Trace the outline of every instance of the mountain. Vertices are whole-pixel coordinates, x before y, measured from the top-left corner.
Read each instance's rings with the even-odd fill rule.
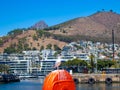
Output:
[[[93,39],[97,38],[98,41],[105,41],[110,42],[112,37],[112,28],[114,31],[115,35],[115,39],[118,44],[120,41],[120,14],[114,13],[116,12],[108,11],[110,12],[101,11],[100,13],[100,11],[96,13],[87,17],[82,17],[71,20],[60,24],[53,27],[58,27],[58,29],[52,30],[52,28],[50,32],[54,33],[55,34],[59,34],[73,36],[77,35],[82,36],[88,37],[88,39]],[[90,37],[92,38],[89,38]]]
[[[9,51],[15,52],[19,52],[23,50],[35,50],[35,49],[39,50],[44,47],[45,48],[52,47],[50,48],[55,49],[56,47],[62,48],[68,43],[73,41],[86,40],[99,41],[103,42],[112,43],[112,30],[114,30],[115,42],[120,44],[120,14],[116,13],[112,11],[100,11],[86,17],[81,17],[70,20],[59,24],[54,26],[48,27],[48,25],[43,21],[41,21],[32,26],[30,29],[26,30],[23,30],[20,34],[18,31],[20,30],[17,30],[17,32],[12,31],[12,34],[7,36],[1,37],[0,40],[0,52],[2,53],[4,50]],[[42,29],[44,30],[41,30]]]
[[[30,29],[34,29],[38,30],[43,29],[48,27],[48,26],[44,21],[40,21],[36,23],[32,26],[31,27]]]
[[[19,53],[24,50],[40,50],[41,48],[43,49],[49,47],[51,44],[51,48],[54,49],[57,45],[57,47],[62,48],[68,43],[57,40],[54,39],[49,37],[50,38],[40,37],[37,36],[39,32],[37,34],[36,30],[28,30],[24,31],[23,29],[23,33],[20,33],[16,35],[5,36],[0,38],[0,53],[3,53],[4,51],[4,50],[8,52],[12,52]]]

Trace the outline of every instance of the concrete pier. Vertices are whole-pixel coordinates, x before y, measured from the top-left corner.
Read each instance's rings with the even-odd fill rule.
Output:
[[[104,83],[108,84],[115,83],[120,83],[120,74],[103,74],[105,73],[101,74],[83,74],[77,73],[72,75],[75,82],[78,83],[87,83],[91,84],[98,83]]]

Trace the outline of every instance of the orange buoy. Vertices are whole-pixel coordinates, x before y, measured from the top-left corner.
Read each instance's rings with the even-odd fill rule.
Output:
[[[57,70],[53,71],[47,75],[47,76],[44,81],[43,85],[42,90],[76,90],[74,81],[73,80],[71,75],[65,70]]]

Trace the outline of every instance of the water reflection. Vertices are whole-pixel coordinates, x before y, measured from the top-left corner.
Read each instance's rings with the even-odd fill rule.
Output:
[[[41,79],[37,80],[39,79],[29,80],[21,80],[21,82],[10,83],[6,84],[0,84],[0,90],[42,90],[43,81],[42,77]],[[86,84],[80,84],[76,85],[76,90],[120,90],[120,83],[114,83],[110,85],[107,85],[103,83],[104,84],[92,84],[94,85]]]
[[[77,90],[120,90],[120,83],[116,83],[108,85],[103,83],[104,84],[92,84],[94,85],[86,84],[78,84],[77,86]]]

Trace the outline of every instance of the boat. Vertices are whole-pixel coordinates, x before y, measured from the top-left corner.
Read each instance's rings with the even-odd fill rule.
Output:
[[[20,82],[19,76],[11,74],[4,74],[0,75],[0,83],[4,83],[15,82]]]
[[[21,75],[18,77],[22,80],[27,79],[34,79],[38,78],[38,76],[30,75]]]

